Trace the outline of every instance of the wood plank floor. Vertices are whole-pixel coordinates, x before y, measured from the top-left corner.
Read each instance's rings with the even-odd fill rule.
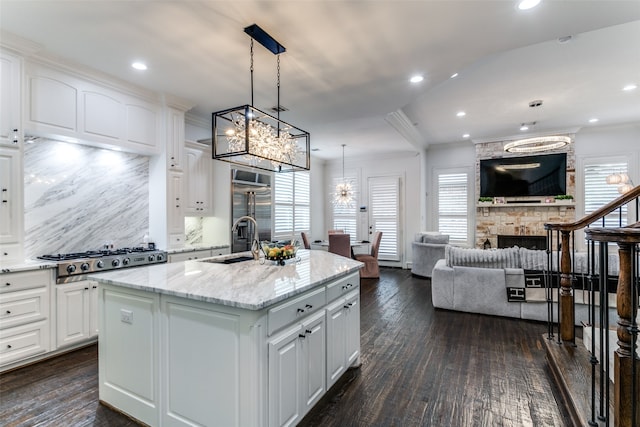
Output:
[[[361,311],[362,335],[362,367],[349,372],[300,423],[305,426],[570,426],[568,416],[556,403],[557,394],[550,379],[542,343],[545,326],[539,323],[434,309],[430,301],[430,280],[413,277],[408,270],[382,269],[380,280],[362,281]],[[95,345],[48,361],[0,375],[0,426],[133,426],[132,421],[98,403],[97,349]]]

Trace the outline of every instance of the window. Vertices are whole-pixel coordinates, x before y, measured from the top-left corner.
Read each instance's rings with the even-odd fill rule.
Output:
[[[280,173],[276,173],[274,181],[274,229],[273,238],[276,240],[300,239],[299,232],[309,232],[310,228],[310,177],[309,172]]]
[[[468,243],[468,178],[467,173],[444,173],[438,175],[437,181],[438,205],[438,229],[441,233],[449,235],[451,243]]]
[[[333,222],[332,229],[343,229],[345,234],[350,234],[350,236],[352,241],[358,240],[357,231],[357,196],[352,206],[339,206],[333,205]],[[334,177],[332,181],[331,193],[333,193],[337,185],[345,180],[352,183],[354,194],[358,195],[358,187],[357,182],[354,177],[345,176],[345,178],[339,177]]]
[[[626,174],[628,171],[628,166],[626,162],[607,162],[601,163],[587,164],[584,169],[584,214],[587,215],[600,208],[620,196],[618,189],[618,185],[611,184],[607,184],[606,180],[609,175],[616,173],[622,173]],[[601,227],[617,227],[627,225],[627,207],[626,205],[620,210],[616,210],[605,217],[604,225],[600,219],[594,226]]]

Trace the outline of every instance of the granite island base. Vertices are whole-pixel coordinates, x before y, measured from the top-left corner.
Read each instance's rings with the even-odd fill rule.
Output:
[[[255,261],[226,264],[198,261],[149,266],[126,272],[120,271],[92,275],[92,279],[99,281],[99,392],[101,401],[148,425],[157,426],[268,426],[295,425],[349,367],[359,365],[360,347],[359,262],[322,251],[300,251],[300,261],[281,266]]]

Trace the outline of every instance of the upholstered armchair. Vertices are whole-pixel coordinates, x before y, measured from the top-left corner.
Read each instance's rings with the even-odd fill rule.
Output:
[[[372,243],[371,250],[370,254],[356,254],[355,259],[365,264],[360,270],[360,278],[379,278],[379,270],[378,255],[382,232],[376,231],[373,238]]]
[[[449,235],[441,234],[437,232],[423,232],[417,233],[412,244],[412,273],[416,275],[430,278],[432,275],[432,271],[437,261],[445,258],[445,248],[449,242]]]

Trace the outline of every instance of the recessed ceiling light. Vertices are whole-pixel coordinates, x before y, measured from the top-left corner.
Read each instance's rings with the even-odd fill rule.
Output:
[[[520,131],[525,131],[529,129],[530,128],[526,125],[522,125],[520,128]]]
[[[519,2],[518,7],[521,10],[527,10],[535,7],[539,4],[541,0],[523,0]]]
[[[141,62],[134,62],[131,65],[134,69],[139,70],[143,70],[141,71],[147,70],[147,66],[145,63]]]
[[[629,84],[623,87],[624,92],[625,91],[629,91],[634,90],[638,87],[637,86],[636,84]]]
[[[458,75],[457,71],[456,73],[453,74],[449,77],[452,79],[457,77]]]
[[[418,83],[424,80],[424,77],[421,75],[414,75],[408,80],[412,83]]]
[[[599,121],[599,119],[597,118],[591,118],[590,120],[589,118],[589,123],[595,123]]]
[[[466,133],[461,136],[464,138],[469,138],[470,136],[470,134]]]
[[[463,117],[467,114],[463,111],[459,111],[456,115],[458,116],[456,117]]]

